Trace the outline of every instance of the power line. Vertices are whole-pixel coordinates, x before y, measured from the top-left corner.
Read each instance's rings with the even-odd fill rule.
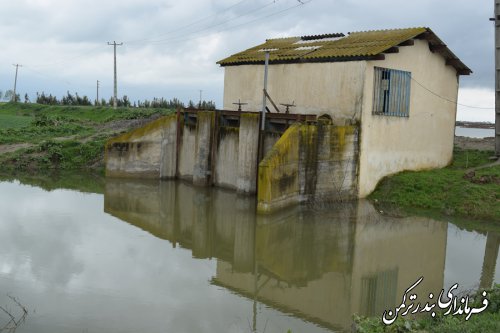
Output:
[[[287,11],[306,4],[307,4],[313,0],[299,2],[297,5],[291,6],[273,13],[236,25],[224,28],[211,32],[189,38],[182,38],[185,36],[189,36],[205,30],[208,30],[213,28],[259,11],[278,2],[280,0],[273,0],[273,1],[265,5],[259,7],[249,12],[237,16],[228,20],[194,31],[187,33],[183,35],[156,41],[152,41],[149,39],[145,39],[133,41],[129,41],[132,43],[137,43],[141,42],[155,44],[160,44],[170,42],[178,42],[196,39],[216,33],[241,27],[245,25],[253,23],[266,18],[272,17]],[[79,55],[51,63],[34,66],[35,68],[50,67],[59,65],[70,62],[76,59],[81,58],[101,48],[101,46],[97,46]],[[166,33],[165,35],[178,31],[197,24],[211,17],[216,16],[232,8],[233,8],[246,1],[247,0],[241,0],[235,4],[226,8],[223,10],[199,20],[193,22],[184,26]],[[36,73],[47,76],[39,72]],[[65,81],[67,84],[71,84],[69,82]],[[33,69],[30,69],[35,72],[37,72]]]
[[[102,45],[99,45],[83,53],[73,57],[62,59],[61,60],[50,63],[42,64],[43,65],[33,66],[37,68],[50,67],[63,64],[65,63],[72,62],[72,61],[83,57],[97,50],[102,48]]]
[[[213,17],[215,17],[239,5],[248,0],[241,0],[235,4],[225,8],[222,10],[211,15],[205,17],[188,24],[175,29],[171,30],[167,32],[156,36],[157,37],[159,37],[172,34],[172,33],[183,30],[190,27],[207,20]],[[147,41],[150,39],[138,39],[140,40],[125,41],[125,43],[129,44],[133,44],[145,41]]]
[[[411,80],[418,84],[421,87],[427,91],[435,96],[444,100],[448,102],[459,106],[476,109],[493,110],[496,108],[492,107],[484,107],[474,106],[462,104],[442,96],[428,88],[419,82],[410,75],[408,74],[410,76]]]
[[[58,80],[62,81],[63,82],[68,85],[72,85],[71,84],[69,81],[62,79],[59,78],[55,76],[46,74],[39,71],[35,70],[29,66],[24,65],[23,67],[27,70],[33,72],[38,75],[44,77],[51,79]]]
[[[287,7],[287,8],[274,12],[268,15],[263,16],[240,24],[224,28],[211,32],[201,35],[196,36],[189,38],[176,39],[164,40],[151,43],[153,44],[159,44],[166,43],[179,42],[191,40],[196,39],[207,36],[212,34],[234,29],[243,26],[271,17],[278,15],[285,12],[307,4],[314,0],[308,0],[310,1],[305,1],[296,5]]]
[[[215,27],[220,26],[227,23],[235,20],[249,15],[262,10],[263,9],[275,4],[276,2],[277,1],[272,1],[268,3],[255,9],[227,20],[206,27],[193,31],[190,32],[183,35],[180,35],[164,39],[154,40],[148,39],[144,39],[145,43],[158,44],[171,41],[172,40],[176,40],[181,39],[186,36],[188,36],[211,29]]]

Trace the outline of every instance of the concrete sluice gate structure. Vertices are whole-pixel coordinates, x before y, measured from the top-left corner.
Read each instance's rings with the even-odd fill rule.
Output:
[[[256,112],[241,112],[235,111],[183,109],[174,114],[160,118],[143,127],[112,139],[105,146],[106,177],[169,179],[183,179],[200,186],[213,186],[235,190],[239,193],[257,194],[257,211],[269,212],[301,202],[312,201],[316,202],[345,200],[358,198],[359,127],[356,123],[336,125],[327,117],[317,119],[315,115],[266,113],[265,130],[260,132],[260,114]]]

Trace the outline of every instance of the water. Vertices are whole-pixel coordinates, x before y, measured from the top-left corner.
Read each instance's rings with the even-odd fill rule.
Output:
[[[455,135],[458,136],[462,136],[476,138],[494,137],[494,129],[475,128],[461,127],[456,127],[455,130]]]
[[[0,306],[7,307],[17,318],[23,313],[7,295],[15,296],[28,310],[28,315],[16,332],[287,332],[329,332],[350,329],[352,314],[377,315],[399,303],[404,290],[421,276],[425,279],[417,289],[423,295],[431,291],[436,293],[458,281],[461,290],[490,285],[500,277],[498,255],[499,235],[492,232],[488,234],[462,230],[453,224],[420,217],[393,218],[382,215],[367,201],[312,209],[295,207],[270,216],[255,216],[255,198],[243,197],[224,190],[196,188],[181,182],[148,182],[107,180],[102,194],[84,193],[68,190],[48,191],[16,182],[0,184]],[[0,312],[0,327],[9,319]]]

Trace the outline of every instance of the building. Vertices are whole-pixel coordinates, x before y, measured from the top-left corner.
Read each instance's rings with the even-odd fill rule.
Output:
[[[218,62],[225,69],[224,92],[224,110],[237,109],[236,102],[247,103],[244,110],[257,111],[262,108],[265,52],[269,51],[268,94],[282,113],[286,109],[282,104],[292,104],[293,113],[328,115],[337,125],[354,124],[359,126],[359,146],[357,172],[357,185],[358,197],[364,197],[371,193],[383,177],[405,170],[417,170],[443,167],[450,163],[452,158],[457,99],[460,75],[469,75],[472,71],[455,56],[441,39],[429,27],[372,31],[297,37],[267,40],[262,44],[230,56]]]
[[[336,201],[367,197],[383,177],[405,170],[419,170],[446,166],[452,158],[459,76],[471,74],[471,70],[461,62],[429,28],[404,29],[310,36],[268,40],[262,44],[217,62],[225,68],[224,110],[202,110],[184,109],[108,141],[106,145],[106,175],[110,177],[179,179],[191,181],[196,185],[224,187],[242,193],[257,194],[257,211],[267,213],[301,202]],[[269,55],[267,97],[271,111],[262,123],[261,113],[263,96],[264,59],[268,51]]]

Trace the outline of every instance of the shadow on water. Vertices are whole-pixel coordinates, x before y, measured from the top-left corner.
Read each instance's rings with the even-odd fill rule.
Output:
[[[199,188],[180,182],[106,180],[105,193],[105,212],[117,217],[177,246],[191,250],[194,258],[215,258],[217,262],[216,272],[209,282],[254,301],[253,326],[257,326],[258,318],[255,304],[259,303],[330,329],[349,329],[352,315],[379,316],[386,310],[398,306],[405,290],[421,276],[425,278],[415,291],[423,295],[443,289],[448,231],[448,224],[428,218],[416,217],[395,218],[380,215],[368,201],[362,201],[333,205],[319,209],[296,207],[271,215],[261,216],[255,214],[255,198],[236,195],[233,191]],[[498,251],[499,235],[491,233],[488,237],[480,286],[492,285]]]

